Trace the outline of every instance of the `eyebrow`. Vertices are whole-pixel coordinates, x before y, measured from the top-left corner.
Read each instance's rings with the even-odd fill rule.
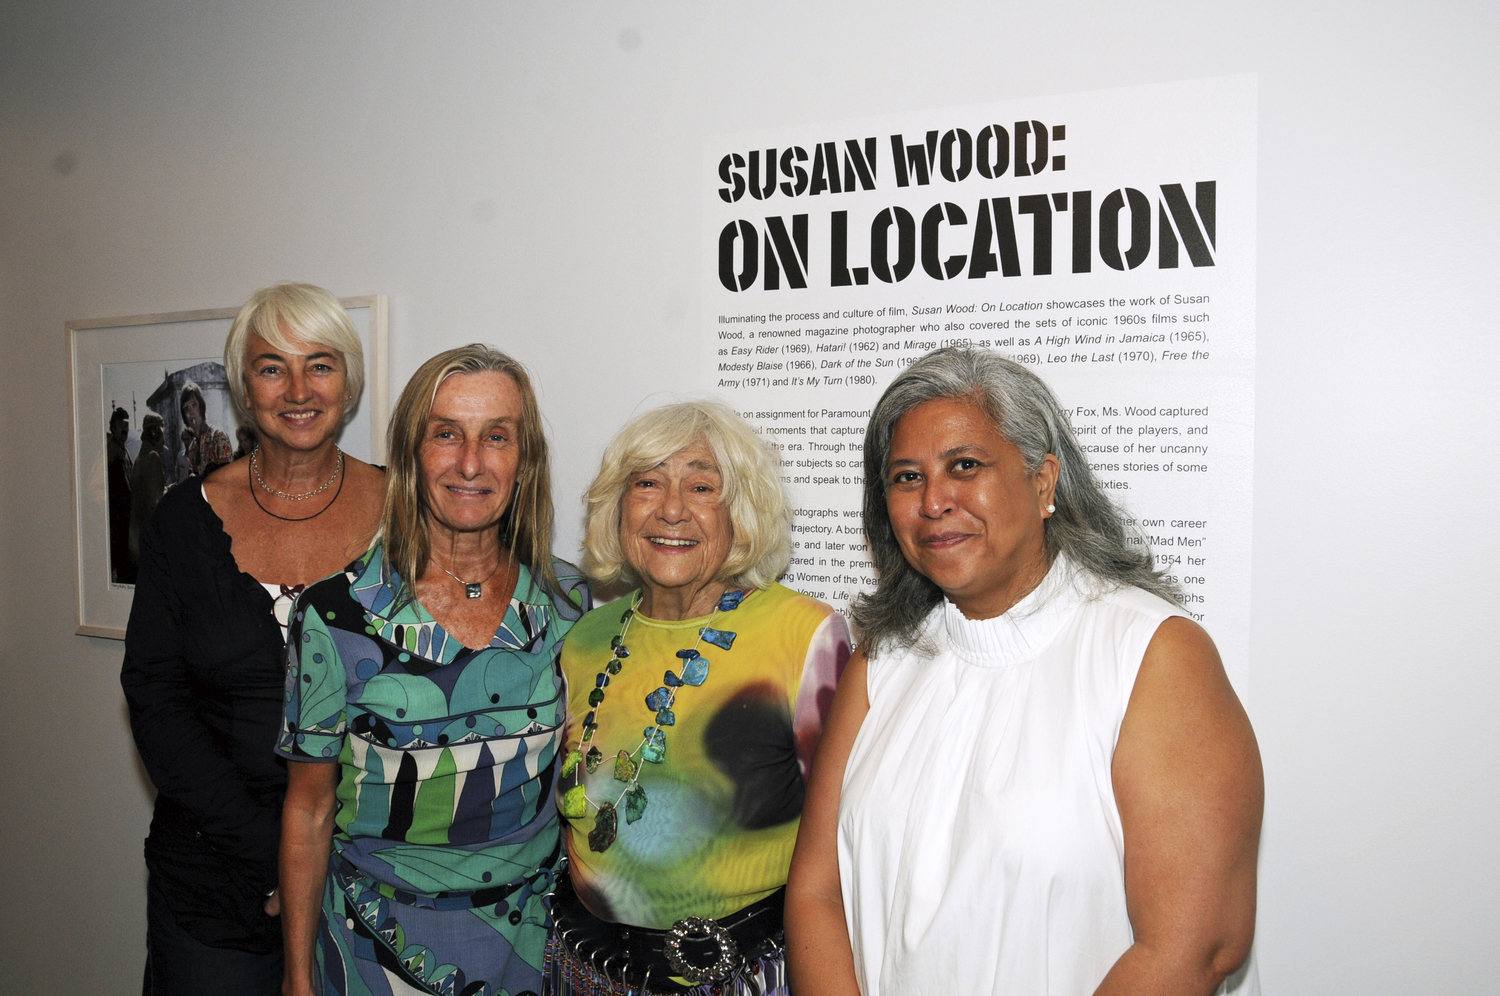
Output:
[[[265,360],[272,360],[286,362],[286,357],[276,352],[266,351],[253,357],[251,361],[253,363]],[[323,359],[334,359],[335,353],[330,350],[320,350],[320,351],[308,354],[293,354],[304,356],[306,360]]]
[[[693,471],[708,471],[722,475],[722,471],[716,463],[706,460],[695,460],[688,463],[686,469]],[[650,473],[661,469],[667,462],[665,458],[657,464],[636,472],[634,476]]]
[[[981,453],[986,453],[982,446],[972,443],[964,443],[941,452],[939,459],[944,461],[968,452],[977,451]],[[915,458],[901,458],[888,460],[888,466],[892,467],[900,465],[917,465],[921,461]]]
[[[428,424],[438,423],[457,426],[462,424],[461,420],[434,414],[428,416]],[[509,416],[502,416],[487,423],[487,425],[521,425],[521,419]]]

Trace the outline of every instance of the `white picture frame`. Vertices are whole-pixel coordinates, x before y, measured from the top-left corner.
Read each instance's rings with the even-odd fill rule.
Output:
[[[65,325],[71,367],[72,479],[77,635],[123,640],[134,590],[132,563],[122,559],[118,494],[111,520],[110,487],[124,463],[110,460],[117,451],[109,443],[112,415],[122,407],[130,418],[123,449],[140,446],[139,431],[148,411],[166,420],[171,438],[162,448],[163,473],[169,486],[181,472],[180,434],[175,410],[183,381],[196,376],[206,382],[199,388],[207,403],[209,424],[228,422],[222,431],[234,438],[233,410],[223,378],[221,353],[236,307],[68,321]],[[367,378],[363,398],[340,434],[340,447],[353,456],[376,465],[385,463],[385,430],[389,414],[387,319],[388,302],[384,294],[340,298],[364,345]]]

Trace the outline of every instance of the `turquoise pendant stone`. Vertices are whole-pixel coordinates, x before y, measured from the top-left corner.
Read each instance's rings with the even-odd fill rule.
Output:
[[[735,632],[718,630],[709,627],[705,627],[700,630],[700,635],[702,639],[725,650],[730,650],[737,635]]]
[[[618,821],[614,806],[610,803],[603,803],[596,812],[594,829],[588,834],[588,842],[591,850],[598,852],[605,852],[616,838]]]
[[[693,686],[701,686],[708,676],[710,663],[706,658],[698,657],[685,662],[683,667],[682,680],[685,684]]]
[[[607,673],[611,675],[618,675],[622,668],[622,664],[621,660],[617,658],[612,658],[606,666]]]
[[[718,603],[718,611],[732,611],[738,608],[740,604],[747,594],[744,590],[726,591],[721,597]]]
[[[686,649],[677,651],[675,656],[681,659],[688,660],[696,658],[700,656],[699,652],[695,649]]]
[[[632,824],[642,818],[647,805],[647,797],[643,787],[638,784],[626,792],[624,801],[625,803],[627,824]]]
[[[669,689],[665,687],[659,687],[658,689],[646,696],[645,701],[647,708],[653,711],[657,711],[668,706],[671,701],[671,693]]]
[[[591,746],[584,758],[584,761],[587,772],[591,774],[595,772],[598,768],[603,756],[597,747]]]
[[[596,687],[601,689],[605,687],[609,684],[609,675],[603,672],[601,672],[596,675]]]
[[[671,688],[680,687],[683,683],[682,679],[673,671],[669,669],[665,672],[664,679],[664,685]]]
[[[657,712],[656,717],[656,722],[659,727],[667,727],[675,725],[675,713],[669,708],[664,707]]]
[[[644,761],[659,764],[664,762],[666,753],[666,741],[664,732],[657,728],[648,728],[643,731],[645,739],[641,749],[641,756]]]

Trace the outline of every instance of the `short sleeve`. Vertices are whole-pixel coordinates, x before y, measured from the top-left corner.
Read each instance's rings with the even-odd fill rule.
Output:
[[[851,654],[851,643],[847,626],[842,615],[831,610],[814,633],[809,643],[803,664],[793,720],[793,727],[800,770],[805,782],[832,703],[835,689]]]
[[[314,762],[333,762],[338,760],[344,745],[347,723],[347,699],[345,671],[328,630],[314,605],[300,601],[288,631],[283,727],[276,746],[276,753],[290,760]]]

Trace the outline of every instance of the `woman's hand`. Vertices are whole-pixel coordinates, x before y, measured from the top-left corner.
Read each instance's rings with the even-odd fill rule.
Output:
[[[317,992],[314,948],[330,854],[340,767],[339,763],[288,762],[288,786],[283,811],[280,857],[280,885],[267,903],[267,913],[274,901],[282,913],[282,926],[285,945],[285,971],[282,991],[288,996],[311,996]]]
[[[1135,941],[1106,976],[1095,996],[1209,994],[1247,959],[1253,937],[1256,899],[1256,866],[1263,800],[1263,776],[1254,734],[1207,634],[1193,622],[1175,616],[1160,626],[1147,649],[1124,718],[1112,764],[1113,786],[1124,832],[1126,899]]]
[[[264,906],[264,910],[267,916],[274,917],[278,917],[281,911],[280,896],[280,888],[273,889]]]
[[[788,965],[793,991],[824,996],[859,996],[852,951],[843,905],[838,860],[837,829],[842,780],[854,740],[869,710],[866,656],[862,649],[854,653],[841,677],[813,764],[788,881],[785,914]]]

